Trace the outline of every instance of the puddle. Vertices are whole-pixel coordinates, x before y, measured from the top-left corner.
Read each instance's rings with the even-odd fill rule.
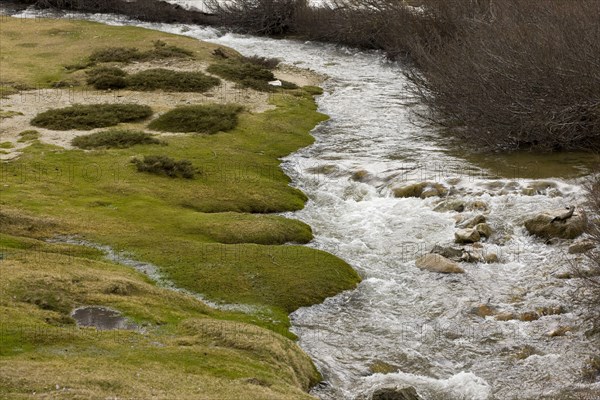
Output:
[[[99,330],[139,330],[138,325],[123,317],[120,312],[103,307],[92,306],[88,307],[83,307],[75,309],[71,315],[75,319],[77,326],[88,327],[94,327]]]

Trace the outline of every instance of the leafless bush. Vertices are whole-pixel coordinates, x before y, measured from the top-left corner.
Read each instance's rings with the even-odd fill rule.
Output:
[[[586,195],[587,233],[594,247],[588,250],[584,253],[586,262],[580,262],[573,260],[569,260],[572,272],[572,276],[578,279],[579,284],[579,289],[576,293],[575,300],[580,302],[586,306],[588,311],[586,319],[593,324],[592,333],[600,337],[600,171],[589,178],[584,186],[586,191]]]
[[[30,4],[34,4],[38,7],[45,8],[85,12],[102,13],[113,13],[120,14],[144,21],[153,22],[173,22],[203,24],[210,25],[216,22],[215,18],[199,11],[187,10],[177,5],[157,0],[138,0],[134,1],[118,0],[14,0],[15,3]]]
[[[440,7],[438,0],[428,0],[429,8],[456,27],[455,36],[433,50],[423,42],[415,42],[410,52],[419,66],[408,74],[415,90],[430,108],[432,120],[447,126],[469,141],[489,148],[510,150],[523,148],[545,150],[600,149],[600,64],[597,59],[600,52],[600,31],[597,22],[600,18],[600,2],[593,0],[570,2],[558,0],[508,0],[498,1],[488,0],[477,2],[488,5],[468,14],[464,6],[459,13],[449,7]],[[472,0],[454,0],[452,6],[473,4]]]
[[[289,33],[294,22],[296,13],[301,9],[308,7],[306,0],[234,0],[225,2],[217,0],[208,0],[207,5],[211,12],[217,16],[220,24],[229,28],[259,35],[281,35]]]

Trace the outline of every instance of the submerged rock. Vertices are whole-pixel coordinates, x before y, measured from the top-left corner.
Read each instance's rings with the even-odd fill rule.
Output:
[[[569,218],[562,220],[556,220],[556,218],[561,216],[565,213],[565,209],[547,211],[537,215],[525,221],[525,227],[530,234],[546,239],[558,238],[565,239],[573,239],[579,236],[584,232],[586,225],[586,221],[583,215],[575,213]]]
[[[464,229],[460,229],[455,232],[455,243],[474,243],[480,241],[481,237],[478,231],[474,228],[468,228]]]
[[[370,400],[421,400],[417,393],[415,388],[411,386],[407,386],[400,388],[401,387],[385,388],[377,389],[371,396]]]
[[[591,240],[583,240],[573,244],[569,247],[568,252],[571,254],[579,254],[584,253],[595,248],[596,244]]]
[[[420,183],[413,184],[399,188],[393,189],[394,195],[399,198],[417,197],[423,199],[436,196],[445,196],[449,191],[441,184],[433,182],[422,182]]]
[[[464,271],[457,263],[446,258],[438,254],[426,254],[416,260],[415,265],[421,269],[439,273],[464,273]]]

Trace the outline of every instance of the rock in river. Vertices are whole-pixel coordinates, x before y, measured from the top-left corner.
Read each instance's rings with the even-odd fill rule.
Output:
[[[586,221],[581,213],[574,213],[570,218],[563,220],[556,220],[556,218],[564,214],[566,209],[560,209],[556,210],[552,210],[541,213],[525,221],[525,226],[529,233],[545,239],[557,238],[566,239],[573,239],[579,236],[584,232],[586,225]]]
[[[438,254],[433,254],[429,253],[417,259],[415,263],[416,266],[421,269],[426,270],[433,272],[444,273],[464,273],[464,271],[457,263],[446,258]]]
[[[393,190],[395,197],[405,198],[410,197],[418,197],[424,199],[430,197],[438,196],[440,197],[445,195],[449,192],[444,186],[438,183],[432,182],[422,182],[413,184],[399,188]]]
[[[455,243],[473,243],[478,242],[481,238],[480,234],[477,229],[473,228],[468,228],[464,229],[460,229],[455,232]]]
[[[382,388],[375,391],[371,396],[371,400],[419,400],[421,399],[418,395],[414,387],[411,386],[401,387],[386,388]]]

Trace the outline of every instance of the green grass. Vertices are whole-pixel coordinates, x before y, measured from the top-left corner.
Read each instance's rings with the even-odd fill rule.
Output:
[[[136,167],[139,172],[145,172],[158,175],[164,175],[172,178],[179,177],[190,179],[194,178],[196,172],[193,166],[189,160],[180,160],[178,161],[163,155],[148,155],[141,159],[135,158],[131,161]]]
[[[31,122],[32,125],[39,127],[55,130],[68,130],[72,129],[81,130],[90,130],[96,128],[114,126],[124,122],[133,122],[145,120],[152,115],[152,111],[150,107],[136,104],[94,104],[92,105],[75,105],[70,107],[59,109],[52,109],[37,115]]]
[[[127,87],[133,90],[155,90],[160,89],[166,91],[189,92],[205,92],[219,85],[220,81],[218,78],[212,77],[200,72],[182,72],[164,69],[150,69],[133,74],[127,77],[126,81]]]
[[[242,106],[234,105],[205,104],[203,105],[185,106],[179,107],[167,112],[151,122],[148,126],[150,129],[168,132],[189,132],[213,134],[222,131],[229,131],[235,128],[238,123],[238,115],[242,110]]]
[[[27,142],[35,140],[37,140],[40,136],[39,132],[35,130],[26,130],[19,133],[19,137],[18,142]]]
[[[292,340],[250,323],[249,316],[212,310],[193,297],[157,287],[144,276],[130,268],[105,262],[97,251],[78,246],[52,244],[2,232],[0,239],[5,258],[0,263],[0,273],[3,278],[3,289],[0,293],[2,323],[0,327],[0,398],[31,398],[34,391],[40,397],[99,398],[132,398],[225,399],[311,399],[304,391],[319,380],[319,376],[309,359]],[[100,305],[119,310],[128,318],[145,327],[145,334],[128,331],[98,331],[88,328],[77,328],[69,314],[78,305]],[[28,224],[45,224],[43,220],[28,220]],[[264,382],[264,387],[247,383],[253,381]]]
[[[120,129],[111,129],[109,130],[76,137],[72,141],[72,145],[84,149],[115,148],[127,148],[136,145],[144,145],[159,144],[163,143],[152,135],[143,131],[139,131]]]
[[[280,92],[270,98],[275,109],[262,113],[239,113],[236,127],[216,135],[170,135],[163,138],[168,144],[159,153],[174,160],[189,160],[199,171],[195,179],[168,179],[159,175],[139,173],[130,160],[157,154],[155,144],[93,151],[69,150],[34,140],[18,158],[2,164],[0,187],[0,236],[2,289],[0,293],[0,398],[16,398],[69,396],[75,398],[278,399],[310,399],[305,391],[320,379],[313,365],[295,343],[289,330],[288,314],[299,307],[319,303],[329,296],[355,287],[361,278],[341,258],[297,244],[312,240],[311,228],[304,223],[272,214],[301,209],[308,198],[292,186],[280,167],[280,159],[314,141],[308,132],[327,117],[317,112],[311,93],[300,88],[292,93]],[[169,42],[193,49],[196,59],[208,61],[214,45],[132,27],[110,27],[86,22],[37,20],[28,25],[9,18],[3,21],[3,78],[33,85],[80,74],[83,79],[84,71],[70,73],[61,66],[76,63],[82,54],[114,44],[143,49],[149,38],[166,37]],[[193,297],[158,287],[130,267],[108,263],[96,249],[45,242],[45,238],[70,234],[127,253],[130,258],[155,264],[165,279],[216,302],[241,303],[251,306],[249,313],[228,313],[211,309]],[[147,329],[144,335],[133,332],[98,332],[74,327],[68,311],[81,304],[110,306]],[[19,43],[40,43],[37,47],[17,47]],[[49,55],[39,57],[40,48]]]
[[[270,70],[259,65],[249,62],[245,62],[241,60],[228,59],[209,65],[207,72],[217,75],[223,78],[237,83],[241,86],[250,88],[261,91],[272,91],[273,87],[267,84],[276,78]]]

